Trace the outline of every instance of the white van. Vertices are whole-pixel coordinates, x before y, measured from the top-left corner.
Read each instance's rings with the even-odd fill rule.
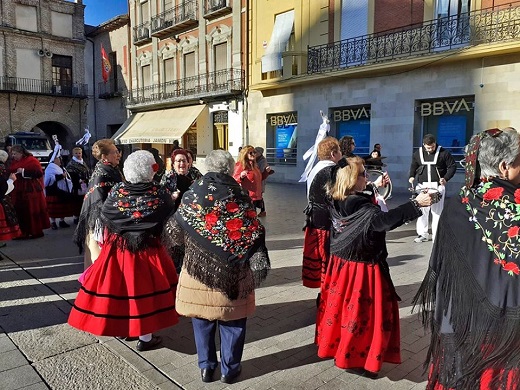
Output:
[[[39,160],[43,168],[47,166],[49,162],[49,155],[53,150],[47,136],[43,134],[39,134],[31,132],[19,132],[8,134],[5,138],[5,145],[22,145]]]

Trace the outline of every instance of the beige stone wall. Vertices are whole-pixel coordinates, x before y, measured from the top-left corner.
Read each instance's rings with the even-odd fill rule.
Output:
[[[4,39],[0,40],[1,66],[1,76],[16,77],[48,81],[52,80],[52,55],[64,55],[73,57],[73,83],[85,83],[84,71],[85,67],[84,57],[83,8],[82,3],[57,0],[40,1],[36,0],[23,0],[23,7],[40,7],[37,13],[39,31],[34,31],[34,24],[28,29],[23,29],[27,18],[32,19],[32,13],[16,7],[22,2],[13,0],[2,0],[2,19]],[[60,129],[63,138],[62,142],[67,147],[80,137],[86,122],[85,100],[80,99],[29,93],[19,91],[7,91],[8,89],[0,85],[0,136],[17,131],[29,131],[34,127],[46,122],[55,122],[55,127]],[[53,36],[52,31],[66,31],[68,36]],[[72,25],[59,27],[55,24],[61,20]],[[54,19],[54,28],[52,14],[57,13],[65,17]],[[38,50],[44,50],[48,55],[38,56]],[[51,133],[54,125],[48,124],[48,128]],[[18,25],[18,29],[8,27]]]
[[[420,130],[420,123],[415,118],[415,104],[418,100],[470,95],[475,96],[474,119],[474,132],[489,128],[511,126],[520,128],[520,113],[517,102],[520,98],[520,65],[515,55],[496,57],[492,59],[474,60],[439,66],[432,66],[418,69],[396,75],[355,79],[350,80],[339,78],[332,81],[270,91],[263,96],[261,92],[256,91],[249,93],[249,143],[262,146],[266,144],[266,114],[290,111],[298,111],[298,165],[294,167],[277,166],[271,181],[297,181],[304,169],[303,154],[313,143],[321,121],[319,110],[328,112],[330,108],[366,104],[371,105],[371,131],[370,144],[381,143],[387,156],[388,170],[393,180],[394,185],[402,190],[406,187],[413,146],[414,126]],[[456,182],[462,182],[461,174],[457,174]]]

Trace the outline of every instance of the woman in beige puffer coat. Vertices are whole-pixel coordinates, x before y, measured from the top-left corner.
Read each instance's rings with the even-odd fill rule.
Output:
[[[231,175],[235,161],[227,151],[214,150],[206,158],[207,173],[184,194],[180,207],[173,217],[167,222],[164,234],[164,241],[176,263],[182,258],[182,268],[178,284],[176,304],[177,313],[192,318],[202,382],[211,382],[218,364],[215,341],[217,328],[220,334],[221,378],[222,383],[232,383],[241,372],[241,361],[245,339],[247,317],[255,311],[255,289],[266,278],[270,264],[265,242],[265,231],[257,217],[255,209],[249,197]]]

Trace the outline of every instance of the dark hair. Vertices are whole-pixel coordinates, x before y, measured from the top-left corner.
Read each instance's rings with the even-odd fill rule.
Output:
[[[32,156],[32,155],[23,145],[17,144],[12,146],[11,152],[16,152],[20,153],[24,156],[26,157],[28,156]]]
[[[379,146],[380,147],[381,146],[380,143],[376,143],[375,145],[374,143],[374,149],[378,148],[376,147]]]
[[[349,155],[353,152],[351,150],[351,146],[354,142],[354,138],[351,136],[348,135],[344,136],[339,140],[340,148],[342,155]]]
[[[435,143],[436,141],[436,139],[434,135],[432,134],[425,134],[423,138],[423,144],[427,145],[431,145]]]

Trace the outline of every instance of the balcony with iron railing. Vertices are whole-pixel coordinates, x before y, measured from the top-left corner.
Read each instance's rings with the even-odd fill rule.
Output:
[[[204,13],[203,15],[205,19],[212,19],[229,13],[232,11],[231,2],[233,0],[204,0]]]
[[[353,67],[380,63],[413,57],[437,54],[447,51],[481,44],[520,40],[520,2],[514,2],[505,7],[496,7],[478,10],[438,19],[404,28],[351,38],[327,44],[308,47],[307,70],[308,74],[342,70]]]
[[[185,0],[184,2],[151,18],[151,33],[153,37],[162,38],[169,36],[173,34],[177,34],[191,28],[198,26],[198,0]]]
[[[152,85],[138,88],[130,90],[127,96],[127,107],[133,107],[142,105],[146,106],[187,101],[201,99],[205,100],[227,95],[238,95],[245,89],[245,72],[240,69],[226,69],[218,71]]]
[[[133,30],[133,43],[136,45],[140,45],[145,44],[151,41],[150,28],[150,23],[147,21],[136,26]]]
[[[86,98],[88,94],[88,85],[78,83],[64,82],[58,85],[52,80],[42,80],[16,77],[0,76],[0,92],[13,92],[31,94],[37,94],[67,97]]]
[[[102,82],[98,83],[98,97],[101,99],[108,99],[123,96],[125,90],[126,90],[124,81],[120,79],[116,78],[109,78],[106,83]]]

